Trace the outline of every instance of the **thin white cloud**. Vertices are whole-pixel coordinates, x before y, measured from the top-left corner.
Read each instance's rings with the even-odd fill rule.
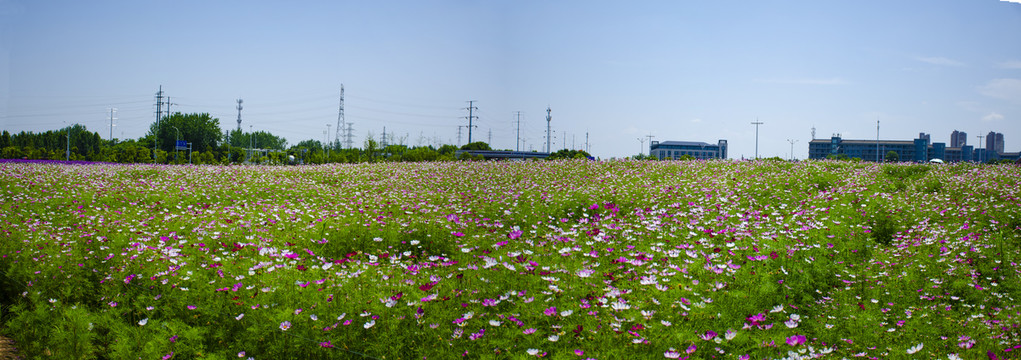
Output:
[[[990,122],[1002,120],[1004,119],[1004,116],[1000,114],[995,112],[992,112],[984,116],[980,119],[984,122]]]
[[[695,118],[690,120],[691,123],[698,123],[702,122],[702,119],[699,118]]]
[[[974,112],[982,112],[983,108],[979,102],[971,101],[960,101],[956,103],[960,107],[966,110]]]
[[[998,64],[1000,68],[1011,69],[1021,69],[1021,60],[1012,60],[1008,61],[1002,62]],[[1020,2],[1021,2],[1021,0],[1016,0]]]
[[[965,66],[965,64],[959,61],[943,57],[917,57],[916,60],[935,65],[946,66]]]
[[[1011,2],[1021,4],[1021,0],[1000,0],[1003,2]]]
[[[780,78],[756,79],[753,81],[763,83],[784,84],[807,85],[843,85],[848,83],[840,78],[835,77],[833,78]]]
[[[1021,102],[1021,79],[1005,78],[1000,79],[995,79],[991,80],[984,85],[979,87],[979,92],[984,95],[989,97],[1006,100],[1014,102]]]

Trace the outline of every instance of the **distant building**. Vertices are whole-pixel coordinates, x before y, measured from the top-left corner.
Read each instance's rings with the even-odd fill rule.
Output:
[[[883,161],[887,152],[892,151],[896,152],[900,161],[926,162],[935,159],[939,159],[945,162],[962,162],[967,161],[982,162],[1002,160],[1017,160],[1021,155],[1017,152],[1010,153],[992,150],[1002,149],[1002,134],[991,132],[992,142],[987,141],[987,145],[993,149],[985,148],[976,148],[967,145],[947,147],[944,142],[930,143],[928,134],[920,133],[919,138],[911,140],[854,140],[842,139],[839,135],[835,135],[829,139],[822,139],[812,140],[809,144],[809,159],[825,159],[831,156],[846,156],[850,158],[858,158],[869,162]],[[956,131],[955,134],[965,134]],[[963,139],[959,139],[962,144]]]
[[[1000,153],[1004,153],[1004,140],[1003,135],[1004,134],[990,131],[987,135],[986,138],[985,150],[989,152]]]
[[[967,134],[966,132],[954,130],[951,135],[951,147],[962,147],[967,145]]]
[[[697,159],[726,159],[728,147],[727,140],[719,140],[717,144],[711,144],[703,142],[677,141],[667,141],[661,142],[653,140],[650,144],[649,154],[659,159],[678,159],[685,155],[693,157]]]
[[[931,138],[930,134],[925,134],[924,132],[920,132],[919,135],[919,139],[924,139],[931,142]]]

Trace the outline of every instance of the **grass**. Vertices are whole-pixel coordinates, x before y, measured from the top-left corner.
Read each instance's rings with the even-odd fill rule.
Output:
[[[877,165],[857,163],[560,161],[515,163],[472,162],[339,165],[294,167],[0,164],[0,211],[3,323],[0,332],[14,339],[28,358],[259,358],[523,358],[539,356],[558,359],[673,358],[949,358],[1008,357],[1021,342],[1018,300],[1019,168],[1007,166],[941,165]]]

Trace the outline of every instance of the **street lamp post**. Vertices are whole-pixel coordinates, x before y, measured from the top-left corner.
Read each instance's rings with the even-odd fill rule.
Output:
[[[67,129],[67,141],[66,160],[69,161],[70,161],[70,145],[69,147],[70,139],[70,126],[68,126]]]
[[[179,129],[175,126],[171,125],[171,127],[175,129],[176,133],[174,148],[175,146],[175,164],[178,160],[179,156],[178,143],[180,135]]]
[[[788,139],[787,141],[791,144],[791,149],[790,160],[792,161],[794,160],[793,153],[793,147],[797,140]]]
[[[759,158],[758,151],[758,143],[759,125],[765,124],[762,122],[758,121],[758,118],[756,121],[751,123],[752,124],[756,126],[755,141],[755,158],[757,159]]]
[[[644,146],[645,138],[640,137],[636,139],[639,141],[640,141],[640,158],[644,156]]]

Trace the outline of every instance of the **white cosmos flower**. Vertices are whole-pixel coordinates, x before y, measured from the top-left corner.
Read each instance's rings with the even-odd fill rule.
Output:
[[[612,303],[611,308],[616,311],[621,311],[626,310],[632,308],[628,304],[621,301],[617,301],[617,302]]]
[[[913,354],[921,350],[924,346],[923,342],[918,344],[906,350],[907,354]]]
[[[141,326],[142,326],[146,325],[149,319],[147,318],[141,320],[137,323]]]
[[[554,342],[558,341],[559,340],[559,336],[557,335],[550,335],[548,338],[549,341]]]
[[[540,350],[532,348],[530,348],[525,351],[529,354],[529,355],[534,356],[538,354]]]
[[[499,326],[503,323],[499,321],[494,319],[495,320],[490,320],[489,323],[492,326],[498,327]]]
[[[375,325],[375,320],[371,320],[367,322],[362,326],[366,329],[368,329]]]

